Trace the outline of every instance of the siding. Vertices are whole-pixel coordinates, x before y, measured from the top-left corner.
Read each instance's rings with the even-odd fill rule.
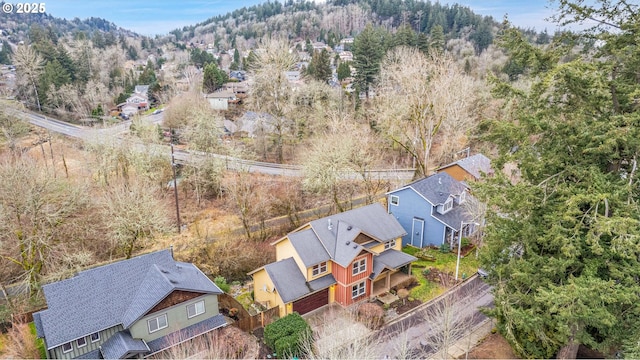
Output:
[[[421,247],[432,245],[438,246],[442,244],[444,237],[445,225],[440,222],[431,216],[432,205],[412,189],[408,188],[389,194],[399,197],[399,205],[395,206],[389,203],[388,208],[390,213],[395,216],[398,221],[407,233],[402,239],[402,246],[410,245],[414,217],[419,218],[424,220],[423,242]]]
[[[274,285],[266,270],[262,269],[252,275],[254,284],[253,286],[254,292],[254,297],[255,301],[260,302],[269,302],[269,307],[273,307],[278,306],[281,310],[281,316],[284,316],[285,306],[279,295],[274,290]],[[265,284],[272,292],[268,292],[263,290]]]
[[[298,266],[302,274],[306,274],[307,272],[306,268],[300,257],[288,238],[285,239],[276,244],[276,261],[283,260],[292,257]]]
[[[367,298],[370,293],[370,282],[367,277],[373,272],[373,254],[366,252],[357,257],[345,268],[338,265],[333,266],[333,274],[337,282],[335,290],[335,301],[344,306],[348,306],[354,302],[351,296],[351,286],[366,279],[367,282],[365,296],[362,298]],[[352,275],[352,264],[357,261],[366,257],[366,268],[364,272],[356,275]]]
[[[442,169],[438,172],[445,172],[458,181],[475,181],[476,179],[469,173],[457,164],[455,164],[448,167]]]
[[[89,352],[97,349],[112,336],[124,328],[120,325],[115,326],[99,332],[100,334],[100,340],[96,342],[92,343],[90,337],[91,333],[86,336],[87,344],[81,348],[78,348],[75,341],[72,342],[72,346],[73,350],[67,353],[63,353],[61,346],[47,351],[48,358],[55,359],[70,359],[78,357]]]
[[[219,313],[217,295],[213,294],[208,294],[173,306],[160,311],[148,314],[136,322],[130,327],[130,331],[133,338],[142,339],[148,342],[169,334],[178,330],[197,323],[209,317],[215,316]],[[147,320],[161,315],[167,313],[168,327],[149,334]],[[199,315],[191,318],[187,318],[187,313],[186,306],[204,299],[205,301],[205,313]]]

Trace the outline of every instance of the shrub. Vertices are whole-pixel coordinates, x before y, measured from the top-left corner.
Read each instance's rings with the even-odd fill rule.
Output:
[[[28,324],[24,323],[14,322],[8,331],[7,336],[7,341],[4,350],[4,354],[7,358],[24,359],[33,359],[40,358],[41,356],[36,340],[36,336],[32,332]]]
[[[440,252],[443,253],[447,253],[451,251],[450,247],[448,243],[443,243],[439,248]]]
[[[292,313],[266,326],[264,330],[264,337],[265,343],[277,353],[280,358],[290,357],[303,357],[302,350],[304,344],[311,336],[311,329],[307,322],[297,313]]]
[[[466,237],[463,237],[461,240],[461,247],[463,247],[463,248],[471,244],[470,239]]]
[[[372,303],[366,303],[359,306],[357,313],[357,317],[358,321],[361,321],[364,325],[373,330],[377,329],[381,327],[384,321],[384,309],[380,306],[376,304]]]
[[[218,276],[214,278],[214,282],[223,292],[228,293],[230,290],[230,286],[227,282],[225,278],[221,276]]]

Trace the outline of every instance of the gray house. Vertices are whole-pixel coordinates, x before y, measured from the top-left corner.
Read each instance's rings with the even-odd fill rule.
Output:
[[[69,279],[45,285],[43,289],[48,308],[33,315],[38,337],[44,339],[48,358],[103,358],[107,359],[143,357],[159,352],[172,346],[226,325],[226,321],[218,309],[218,295],[223,292],[193,264],[174,261],[171,250],[163,250],[81,272]]]
[[[475,232],[476,226],[474,217],[467,204],[471,198],[468,187],[465,183],[458,181],[446,172],[441,172],[414,182],[388,193],[388,212],[395,216],[407,233],[402,240],[403,246],[410,245],[417,247],[438,246],[448,242],[452,247],[458,242],[460,236],[466,237]]]

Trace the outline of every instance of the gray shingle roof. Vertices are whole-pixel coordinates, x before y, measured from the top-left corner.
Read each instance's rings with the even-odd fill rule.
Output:
[[[265,269],[273,282],[276,290],[284,303],[288,303],[306,295],[309,291],[305,278],[298,267],[293,258],[289,258],[265,265]]]
[[[373,263],[373,273],[370,278],[375,279],[385,268],[392,269],[397,269],[410,263],[417,260],[417,258],[413,256],[394,249],[389,249],[374,257]]]
[[[306,267],[310,267],[330,259],[329,254],[315,234],[311,229],[302,230],[302,231],[292,233],[287,236]]]
[[[393,193],[407,188],[411,188],[434,205],[444,204],[445,201],[452,195],[459,195],[468,188],[462,183],[456,180],[444,171],[443,173],[438,173],[411,183],[400,189],[390,192]]]
[[[83,271],[71,278],[42,286],[48,308],[35,315],[40,318],[42,334],[45,338],[48,349],[90,334],[124,323],[130,324],[149,310],[173,290],[183,290],[206,293],[222,294],[218,287],[193,265],[175,261],[168,249]]]
[[[406,235],[406,232],[393,216],[387,213],[385,209],[378,203],[373,204],[323,218],[310,222],[311,227],[318,238],[323,244],[334,261],[342,266],[347,266],[364,248],[353,241],[360,233],[364,233],[381,242],[385,242]],[[329,229],[329,219],[331,222],[331,229]]]
[[[461,229],[462,222],[467,223],[473,221],[473,215],[468,212],[465,207],[460,205],[455,205],[451,210],[444,214],[441,214],[436,211],[433,212],[433,217],[439,220],[444,223],[449,227],[457,231]]]
[[[227,325],[226,320],[223,315],[217,313],[217,315],[206,319],[202,321],[154,340],[147,343],[147,345],[152,353],[157,352],[173,345],[177,342],[185,341],[216,329]]]
[[[269,264],[264,267],[274,284],[276,290],[285,304],[299,299],[309,294],[325,288],[336,283],[335,278],[330,274],[314,280],[308,283],[298,267],[293,258],[288,258],[283,260]]]
[[[145,342],[139,339],[133,339],[128,330],[118,332],[109,338],[101,347],[101,354],[104,359],[119,359],[128,354],[145,353],[149,351],[149,347],[145,343]]]

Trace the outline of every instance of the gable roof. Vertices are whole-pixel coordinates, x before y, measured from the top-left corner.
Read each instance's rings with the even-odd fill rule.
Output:
[[[467,190],[468,188],[465,184],[456,180],[444,171],[416,181],[396,190],[389,192],[391,194],[408,188],[412,189],[419,194],[433,205],[443,204],[453,195],[458,195]]]
[[[354,242],[355,238],[361,234],[365,234],[380,242],[386,242],[404,236],[406,232],[393,216],[387,213],[380,203],[369,205],[309,222],[311,229],[326,250],[331,259],[345,268],[362,250],[370,251],[364,247]]]
[[[123,325],[125,329],[151,309],[174,290],[182,290],[202,293],[221,294],[221,290],[196,267],[192,264],[174,261],[170,250],[163,250],[83,271],[72,278],[45,285],[43,289],[48,308],[36,314],[40,324],[38,336],[45,338],[47,348],[49,349],[84,336],[118,325]]]
[[[490,159],[480,153],[464,158],[447,165],[440,167],[438,171],[455,165],[459,166],[474,177],[475,179],[479,179],[482,175],[482,173],[486,174],[490,174],[493,172],[490,163]]]
[[[321,290],[331,285],[336,283],[335,278],[330,274],[314,280],[310,282],[306,281],[305,277],[301,272],[293,258],[288,258],[264,266],[265,270],[271,279],[277,292],[284,303],[288,303],[294,301],[314,292]]]
[[[306,267],[310,267],[325,261],[331,260],[329,254],[315,234],[310,228],[302,231],[292,233],[288,235],[290,242]]]

